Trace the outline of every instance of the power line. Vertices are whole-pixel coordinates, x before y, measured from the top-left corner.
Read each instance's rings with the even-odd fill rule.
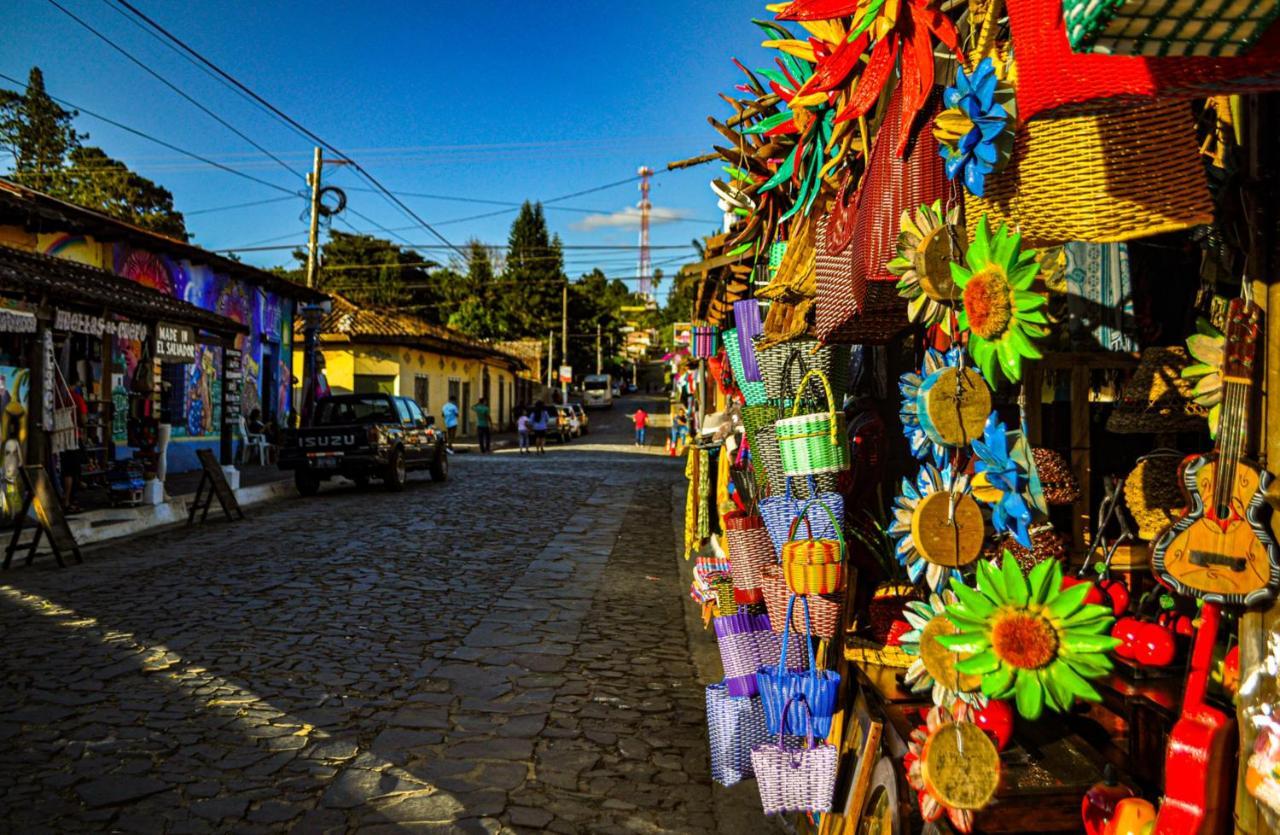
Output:
[[[329,149],[348,163],[389,200],[442,243],[465,257],[463,250],[455,245],[419,216],[357,162],[330,143],[325,141],[208,59],[139,10],[128,0],[117,0],[118,3],[230,82],[269,109],[278,117],[310,137],[316,144]]]
[[[117,52],[198,109],[242,139],[254,148],[269,157],[293,176],[306,180],[301,174],[293,169],[277,156],[268,151],[247,135],[181,89],[75,14],[55,0],[46,1],[105,43]]]
[[[301,195],[289,195],[257,201],[244,202],[183,212],[184,216],[190,217],[196,215],[207,214],[237,209],[248,208],[277,203],[301,197]],[[297,232],[289,232],[290,237]]]
[[[215,168],[242,178],[293,196],[304,196],[299,192],[295,192],[277,184],[256,177],[212,160],[114,120],[58,97],[50,95],[49,98],[58,103],[127,132],[184,155],[208,164]],[[0,72],[0,78],[17,85],[26,91],[27,86],[24,82]]]

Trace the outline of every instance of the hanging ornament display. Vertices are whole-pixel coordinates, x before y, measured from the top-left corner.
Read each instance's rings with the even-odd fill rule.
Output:
[[[926,725],[912,732],[904,761],[908,783],[917,792],[922,816],[926,822],[937,820],[944,814],[958,831],[966,833],[973,829],[975,812],[989,805],[998,787],[1001,771],[999,754],[995,744],[981,728],[973,722],[971,708],[962,704],[953,709],[935,706],[926,714]]]
[[[934,349],[926,349],[921,372],[912,371],[901,375],[899,389],[902,399],[900,418],[913,455],[920,460],[930,458],[939,467],[943,466],[949,449],[966,446],[980,435],[992,405],[990,388],[976,370],[963,367],[961,348],[953,348],[945,353]]]
[[[1043,356],[1031,341],[1048,335],[1047,318],[1042,309],[1047,301],[1046,297],[1030,289],[1039,269],[1035,250],[1022,250],[1020,236],[1003,225],[993,234],[988,227],[987,216],[983,215],[978,225],[974,239],[966,251],[964,263],[951,263],[952,277],[962,294],[963,309],[959,316],[959,327],[968,333],[968,348],[989,383],[997,385],[997,367],[1005,378],[1017,382],[1021,377],[1022,358],[1036,359]]]
[[[926,326],[938,325],[945,333],[951,333],[951,305],[960,297],[949,268],[953,258],[953,238],[964,240],[963,229],[957,229],[960,206],[956,206],[944,213],[939,200],[930,205],[921,205],[913,212],[903,211],[899,223],[896,257],[885,264],[889,272],[900,277],[896,287],[900,296],[908,300],[908,317]]]
[[[898,639],[902,649],[914,658],[905,675],[905,682],[914,693],[929,692],[935,705],[951,706],[957,699],[966,703],[985,704],[987,698],[979,692],[981,680],[979,676],[959,673],[955,668],[956,662],[963,660],[968,656],[945,649],[936,640],[937,636],[957,634],[958,630],[946,615],[946,607],[959,602],[952,590],[945,590],[940,594],[931,594],[928,601],[910,601],[904,609],[903,615],[912,628]]]
[[[985,523],[981,509],[970,493],[968,476],[954,474],[950,467],[940,470],[931,464],[925,463],[913,483],[904,477],[899,496],[895,499],[894,516],[888,532],[896,541],[895,554],[913,582],[923,581],[930,590],[941,591],[949,577],[960,577],[957,569],[978,559],[985,536]]]
[[[972,485],[974,496],[991,507],[992,526],[998,533],[1010,533],[1023,548],[1032,548],[1029,529],[1032,519],[1031,509],[1024,496],[1029,487],[1029,470],[1016,461],[1012,453],[1013,445],[1006,426],[992,412],[987,419],[982,439],[973,441],[972,447],[977,457]]]
[[[1057,712],[1067,712],[1077,698],[1099,702],[1101,697],[1087,679],[1105,676],[1113,666],[1107,654],[1120,642],[1109,634],[1114,618],[1110,607],[1083,602],[1093,585],[1084,582],[1062,589],[1062,568],[1056,560],[1040,562],[1025,576],[1014,559],[1006,551],[999,566],[983,561],[977,563],[976,590],[955,579],[950,585],[960,602],[947,608],[947,614],[959,631],[954,635],[940,635],[936,640],[950,651],[976,653],[956,665],[959,672],[982,676],[981,691],[989,697],[999,699],[1013,696],[1019,714],[1030,720],[1038,720],[1046,706]]]
[[[994,62],[989,57],[983,59],[971,73],[960,67],[954,85],[946,88],[943,98],[944,109],[935,119],[934,134],[940,145],[939,151],[945,161],[947,177],[952,180],[960,180],[968,191],[977,196],[983,196],[986,175],[1001,169],[1007,164],[1012,152],[1016,119],[1013,89],[999,79]]]

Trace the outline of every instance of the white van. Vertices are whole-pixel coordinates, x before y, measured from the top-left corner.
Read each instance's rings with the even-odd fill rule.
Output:
[[[586,408],[611,408],[613,396],[611,376],[606,374],[588,375],[583,378],[583,403]]]

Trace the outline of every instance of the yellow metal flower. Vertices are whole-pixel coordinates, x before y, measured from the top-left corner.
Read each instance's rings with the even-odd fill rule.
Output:
[[[944,214],[939,200],[931,205],[920,205],[914,213],[907,210],[901,214],[896,256],[886,266],[890,273],[901,277],[896,285],[899,295],[909,300],[908,311],[910,319],[926,325],[940,325],[945,333],[951,333],[950,305],[960,297],[949,268],[953,260],[953,233],[962,238],[963,232],[955,229],[959,216],[959,205]]]

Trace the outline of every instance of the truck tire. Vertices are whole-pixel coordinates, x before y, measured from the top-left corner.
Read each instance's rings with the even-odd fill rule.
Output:
[[[304,497],[311,497],[318,493],[320,485],[320,479],[305,468],[300,468],[295,471],[295,485],[300,495]]]
[[[448,479],[449,469],[448,455],[443,446],[438,446],[436,456],[429,468],[429,473],[432,481],[442,482]]]
[[[407,482],[407,470],[402,449],[395,449],[392,453],[384,477],[384,485],[389,491],[399,492],[404,490]]]

